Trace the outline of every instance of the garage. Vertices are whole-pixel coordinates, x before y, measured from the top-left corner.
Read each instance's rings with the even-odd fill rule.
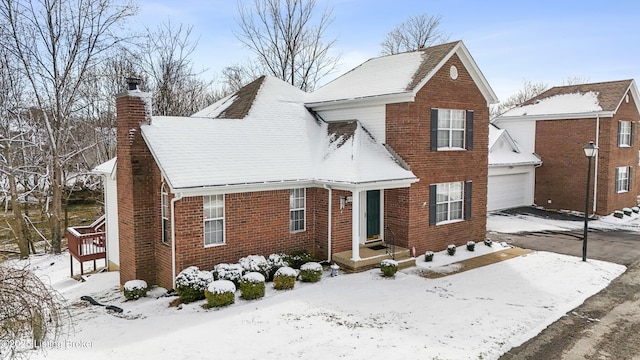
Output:
[[[531,205],[533,202],[530,195],[530,187],[532,186],[529,173],[521,173],[517,174],[492,175],[488,177],[488,196],[487,207],[489,211],[498,210],[522,206]]]

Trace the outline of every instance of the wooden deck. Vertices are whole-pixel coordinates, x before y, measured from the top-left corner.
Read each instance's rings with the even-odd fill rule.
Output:
[[[103,215],[91,224],[86,226],[71,227],[67,228],[67,237],[69,253],[72,258],[71,265],[71,276],[73,276],[73,260],[74,258],[80,262],[81,275],[84,275],[84,262],[89,261],[93,261],[95,270],[96,266],[96,260],[101,259],[106,259],[105,216]]]

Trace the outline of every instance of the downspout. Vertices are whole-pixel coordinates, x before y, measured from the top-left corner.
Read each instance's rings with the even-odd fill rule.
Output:
[[[593,214],[597,213],[596,212],[597,201],[598,169],[598,160],[599,156],[595,156],[594,173],[594,179],[593,202]],[[596,115],[596,132],[595,145],[597,149],[599,146],[599,126],[600,122],[599,115]]]
[[[182,193],[177,193],[171,200],[170,204],[171,218],[171,234],[172,268],[172,288],[175,289],[176,283],[175,285],[176,273],[176,257],[175,224],[175,202],[176,202],[182,199]]]
[[[328,250],[328,260],[326,260],[330,263],[332,259],[332,249],[331,251],[332,243],[332,189],[325,184],[324,183],[324,188],[328,190],[328,228],[327,230],[328,234],[327,238]]]

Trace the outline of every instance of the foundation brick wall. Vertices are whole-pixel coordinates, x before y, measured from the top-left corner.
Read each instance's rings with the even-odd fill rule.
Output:
[[[418,254],[428,250],[437,251],[445,249],[448,244],[464,245],[469,240],[482,241],[486,233],[486,210],[489,114],[486,100],[463,65],[458,56],[454,55],[447,62],[418,93],[414,103],[389,104],[386,108],[386,141],[411,167],[420,180],[408,189],[386,190],[385,195],[385,205],[388,210],[385,219],[385,224],[396,228],[397,244],[415,248]],[[430,113],[432,108],[474,110],[473,143],[473,150],[447,151],[430,151]],[[429,226],[429,185],[433,184],[454,181],[473,181],[471,218],[460,222],[433,226]],[[457,67],[459,75],[456,80],[450,79],[449,70],[453,64]]]

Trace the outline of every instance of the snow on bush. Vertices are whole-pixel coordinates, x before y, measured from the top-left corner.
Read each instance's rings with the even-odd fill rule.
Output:
[[[383,276],[387,277],[391,277],[392,276],[397,272],[398,268],[398,262],[394,260],[390,259],[386,259],[381,261],[380,266]]]
[[[124,295],[127,300],[135,300],[141,297],[145,297],[148,289],[147,283],[143,280],[130,280],[125,283],[124,288]]]
[[[217,280],[210,283],[206,291],[205,292],[205,296],[207,300],[207,305],[210,307],[220,307],[229,305],[235,303],[235,294],[236,288],[235,284],[231,281],[227,280]]]
[[[484,244],[489,247],[491,247],[493,244],[492,240],[488,238],[485,238],[484,240]]]
[[[240,284],[240,289],[242,298],[249,300],[260,298],[265,296],[265,277],[261,273],[257,272],[249,272],[242,277]]]
[[[428,262],[432,261],[434,256],[434,252],[432,251],[426,251],[425,254],[425,261]]]
[[[455,254],[456,250],[456,246],[453,244],[449,245],[448,245],[447,249],[447,253],[451,256],[453,256]]]
[[[215,280],[228,280],[233,282],[237,287],[239,284],[239,282],[244,272],[243,267],[239,264],[234,264],[220,263],[214,267],[213,274]]]
[[[286,262],[287,256],[286,254],[279,253],[281,254],[270,254],[267,260],[271,267],[269,276],[266,280],[272,280],[274,275],[277,270],[283,267],[288,267],[289,265],[287,261]]]
[[[311,255],[308,251],[304,250],[296,250],[286,257],[286,261],[290,267],[296,269],[300,269],[303,264],[314,261]]]
[[[632,213],[632,209],[627,207],[626,207],[622,209],[623,213],[628,216],[630,216]]]
[[[241,265],[245,272],[258,272],[264,275],[265,278],[269,278],[271,271],[271,264],[266,260],[264,256],[260,255],[250,255],[239,260],[239,264]]]
[[[297,275],[296,270],[290,267],[280,267],[276,272],[273,279],[275,289],[278,290],[293,289]]]
[[[477,244],[473,241],[469,241],[466,243],[466,247],[468,251],[474,251],[475,249],[475,245]]]
[[[322,267],[319,263],[315,262],[308,262],[300,266],[300,279],[304,282],[316,282],[321,279],[322,271]]]
[[[186,268],[180,272],[176,278],[176,291],[177,291],[181,301],[187,303],[193,301],[200,300],[205,298],[204,292],[213,280],[213,276],[210,272],[200,271],[198,267],[194,266]]]
[[[640,213],[640,207],[634,206],[636,207],[632,207],[631,210],[635,213]]]
[[[619,218],[623,218],[624,214],[623,212],[619,210],[615,210],[613,215],[615,216],[613,217]]]

